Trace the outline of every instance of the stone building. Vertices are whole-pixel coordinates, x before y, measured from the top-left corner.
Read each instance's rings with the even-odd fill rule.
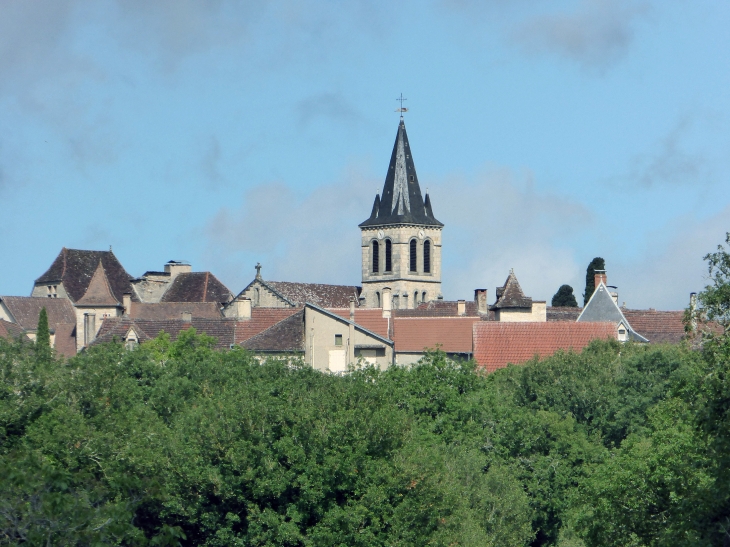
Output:
[[[382,193],[376,196],[370,217],[359,225],[361,232],[362,270],[362,291],[360,295],[360,306],[378,308],[383,306],[384,292],[389,293],[394,309],[416,308],[421,303],[442,298],[441,287],[441,252],[443,224],[434,217],[429,196],[422,196],[404,122],[401,117]]]

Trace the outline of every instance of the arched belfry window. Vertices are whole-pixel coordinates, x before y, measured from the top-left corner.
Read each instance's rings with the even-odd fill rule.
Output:
[[[409,271],[412,272],[417,272],[417,239],[410,239],[409,256],[410,260]]]
[[[380,308],[381,306],[381,297],[380,292],[376,292],[375,294],[376,296],[376,308]]]
[[[423,269],[424,273],[431,273],[431,243],[428,239],[424,242],[423,257]]]
[[[372,246],[372,273],[379,273],[379,244],[377,241],[373,241]]]
[[[392,244],[390,239],[385,239],[385,271],[388,272],[392,271]]]

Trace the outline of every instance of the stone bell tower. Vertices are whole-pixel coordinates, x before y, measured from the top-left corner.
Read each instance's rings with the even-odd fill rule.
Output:
[[[441,239],[443,224],[434,218],[429,195],[422,197],[404,122],[401,116],[382,195],[377,195],[369,218],[360,224],[362,245],[362,282],[361,305],[365,307],[382,307],[384,298],[392,298],[392,308],[397,309],[415,308],[421,303],[441,298]]]

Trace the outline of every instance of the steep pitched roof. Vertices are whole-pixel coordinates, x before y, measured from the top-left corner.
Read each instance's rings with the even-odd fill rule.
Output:
[[[588,302],[583,309],[576,322],[611,322],[616,325],[621,322],[624,322],[628,329],[632,340],[643,342],[649,342],[646,338],[637,333],[614,300],[604,283],[600,282]]]
[[[86,291],[83,296],[76,301],[76,306],[119,306],[120,302],[116,299],[112,293],[111,288],[102,264],[100,260]]]
[[[263,352],[290,353],[298,353],[304,351],[304,309],[300,310],[263,331],[242,342],[241,346],[252,351]]]
[[[445,317],[439,318],[427,317],[419,318],[393,318],[393,336],[396,352],[413,352],[420,353],[427,349],[434,349],[438,346],[447,353],[463,353],[468,354],[472,353],[472,325],[481,321],[478,317]]]
[[[12,340],[22,337],[27,341],[30,341],[25,334],[24,329],[19,325],[15,323],[11,323],[0,318],[0,338],[4,338]]]
[[[295,306],[301,306],[308,302],[324,308],[340,308],[349,307],[350,298],[354,296],[357,306],[361,288],[357,286],[336,285],[324,284],[271,281],[257,280]]]
[[[360,224],[360,227],[399,224],[412,224],[443,227],[443,224],[434,218],[428,194],[425,203],[422,196],[408,139],[404,122],[401,117],[382,194],[376,196],[370,218]]]
[[[382,309],[358,309],[355,310],[355,323],[362,326],[366,329],[386,338],[390,338],[389,327],[389,323],[388,319],[382,317]],[[326,308],[331,312],[345,319],[349,320],[349,308]]]
[[[226,303],[232,300],[233,296],[229,289],[222,283],[210,272],[190,272],[178,274],[160,300],[162,302],[207,302]]]
[[[529,360],[535,356],[546,357],[560,349],[567,350],[580,351],[594,339],[617,338],[616,324],[606,322],[594,323],[559,322],[527,323],[476,322],[473,326],[474,357],[478,365],[489,372],[506,367],[508,363],[519,364]]]
[[[168,320],[158,321],[136,320],[123,317],[105,319],[93,345],[112,341],[115,337],[120,340],[125,337],[130,328],[134,328],[141,342],[154,338],[164,331],[170,335],[171,340],[176,340],[181,331],[187,330],[192,327],[199,333],[217,338],[215,346],[218,349],[229,349],[234,342],[235,328],[235,321],[230,319],[211,319],[193,318],[191,322],[180,320]]]
[[[71,357],[77,354],[76,333],[76,323],[60,323],[55,326],[54,344],[54,348],[58,354],[68,357]]]
[[[531,308],[532,304],[532,298],[525,296],[512,269],[503,286],[496,289],[497,302],[492,307],[496,309],[507,308]]]
[[[647,339],[651,343],[668,343],[677,344],[686,338],[684,326],[684,311],[657,311],[652,309],[648,310],[634,310],[624,309],[622,312],[634,330]]]
[[[191,313],[192,317],[197,318],[201,318],[214,319],[223,317],[220,308],[220,304],[216,302],[172,302],[150,303],[141,303],[133,302],[129,311],[129,317],[133,319],[152,320],[168,320],[181,319],[183,313]]]
[[[15,320],[24,330],[31,331],[36,330],[41,309],[45,307],[47,314],[50,329],[54,330],[59,323],[76,324],[76,314],[72,303],[68,299],[34,297],[0,296],[0,301],[2,301]]]
[[[235,321],[235,338],[234,343],[239,344],[247,340],[295,314],[298,310],[294,308],[266,308],[256,307],[252,309],[251,319],[245,320],[239,320]]]
[[[131,284],[132,276],[127,273],[112,251],[96,251],[69,249],[64,247],[54,261],[48,270],[35,281],[36,285],[56,283],[62,283],[70,299],[75,302],[81,298],[86,292],[100,260],[105,271],[113,296],[117,301],[121,301],[124,293],[133,293],[133,299],[136,299]]]
[[[311,303],[305,303],[305,309],[311,309],[331,318],[349,325],[353,325],[356,330],[378,339],[384,343],[389,345],[393,345],[393,341],[388,336],[382,335],[367,328],[363,325],[359,324],[355,321],[350,321],[348,311],[348,316],[345,317],[327,309],[318,306]]]

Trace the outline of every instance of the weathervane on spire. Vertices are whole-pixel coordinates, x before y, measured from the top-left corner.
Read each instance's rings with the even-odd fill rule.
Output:
[[[404,112],[408,112],[408,108],[407,107],[403,107],[403,101],[404,101],[408,100],[402,96],[404,95],[401,93],[399,98],[396,99],[396,101],[400,102],[400,108],[396,109],[396,113],[397,112],[401,113],[401,118],[403,118],[403,114]]]

